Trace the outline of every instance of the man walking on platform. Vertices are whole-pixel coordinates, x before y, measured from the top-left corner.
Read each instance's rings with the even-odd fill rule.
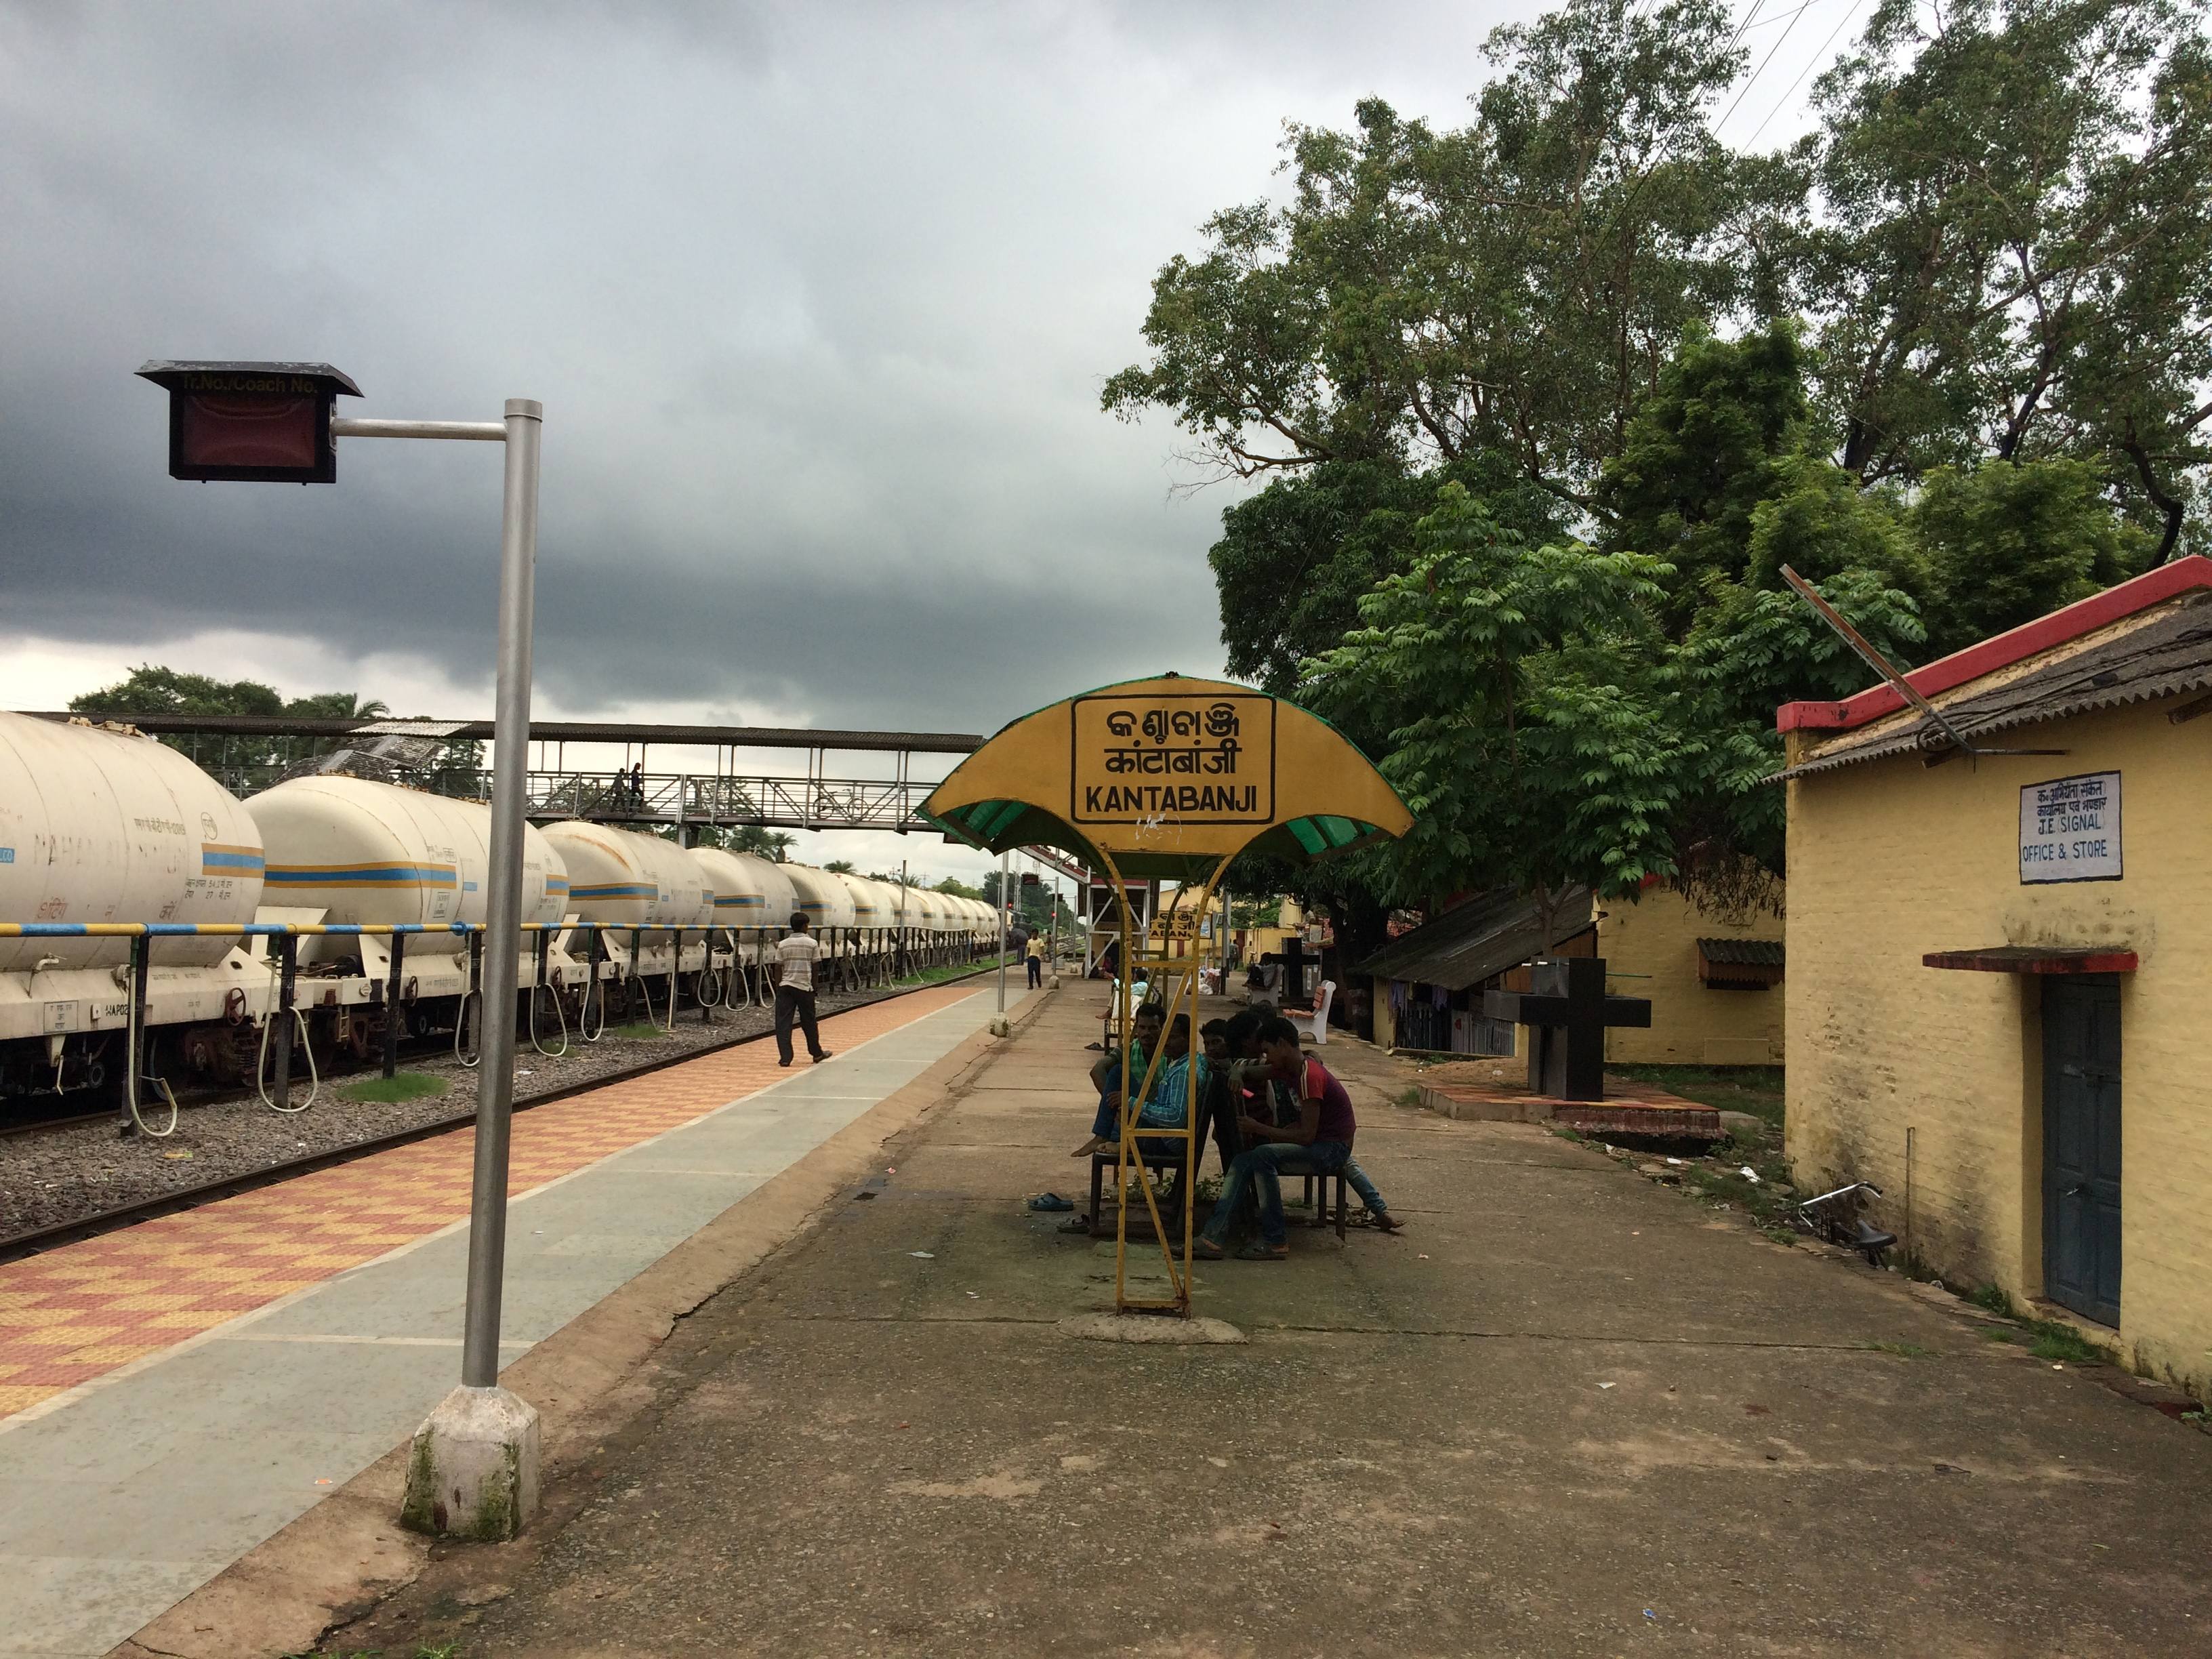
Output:
[[[811,933],[809,918],[802,912],[793,912],[789,920],[792,931],[776,947],[781,972],[775,1012],[775,1028],[781,1066],[790,1067],[793,1059],[792,1028],[794,1013],[802,1025],[811,1059],[817,1063],[832,1057],[822,1046],[818,1034],[814,987],[814,967],[821,953],[820,941]]]
[[[1041,933],[1031,933],[1025,948],[1028,987],[1032,989],[1041,988],[1045,956],[1045,939]]]

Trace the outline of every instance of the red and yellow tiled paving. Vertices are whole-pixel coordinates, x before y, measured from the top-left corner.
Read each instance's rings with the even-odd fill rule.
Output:
[[[0,1414],[3,1418],[465,1218],[469,1209],[474,1136],[462,1130],[0,1267]],[[758,1041],[528,1110],[514,1120],[509,1193],[519,1196],[792,1075],[778,1068],[773,1043]],[[912,1023],[975,994],[972,986],[927,989],[823,1019],[824,1042],[841,1051]]]

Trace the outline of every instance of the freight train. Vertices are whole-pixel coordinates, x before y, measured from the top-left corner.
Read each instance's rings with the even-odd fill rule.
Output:
[[[491,813],[485,805],[340,774],[295,777],[240,801],[181,754],[128,727],[0,714],[0,923],[411,924],[436,931],[486,921]],[[0,937],[0,1118],[33,1097],[120,1090],[127,1073],[181,1087],[258,1081],[269,1067],[272,1030],[319,1073],[380,1052],[391,1022],[416,1039],[450,1031],[459,1048],[481,1017],[481,932],[427,931],[405,934],[164,934],[143,943],[126,937]],[[574,820],[525,829],[521,987],[514,1016],[530,1028],[590,1032],[635,1014],[665,1022],[680,1006],[738,1006],[773,996],[773,948],[794,912],[805,913],[828,948],[819,981],[831,990],[886,982],[899,969],[968,960],[994,948],[997,918],[985,902]],[[135,1068],[126,1064],[133,996],[143,995],[145,1044]],[[144,985],[135,983],[134,945],[144,951]]]

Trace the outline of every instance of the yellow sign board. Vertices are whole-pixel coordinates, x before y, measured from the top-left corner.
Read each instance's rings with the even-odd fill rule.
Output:
[[[1048,844],[1097,867],[1109,860],[1121,876],[1205,882],[1220,861],[1248,849],[1300,863],[1406,830],[1412,820],[1393,790],[1349,742],[1311,713],[1239,684],[1164,675],[1086,692],[1012,722],[939,784],[921,807],[923,816],[957,838],[991,848]]]
[[[1101,825],[1150,826],[1170,821],[1182,824],[1268,824],[1274,815],[1275,700],[1261,695],[1211,691],[1108,693],[1079,696],[1072,701],[1071,823],[1081,828]]]

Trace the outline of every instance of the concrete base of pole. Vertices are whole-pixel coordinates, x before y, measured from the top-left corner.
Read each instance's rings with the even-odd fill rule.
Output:
[[[509,1540],[518,1534],[538,1505],[540,1486],[540,1416],[534,1407],[504,1388],[456,1387],[433,1411],[414,1438],[400,1519],[411,1530],[438,1536],[489,1541]]]
[[[1008,1036],[1011,1032],[1010,1020],[1006,1014],[995,1014],[988,1023],[989,1035],[1000,1037]]]
[[[1059,974],[1055,973],[1048,976],[1047,982],[1047,988],[1056,991],[1061,988],[1061,980]]]

